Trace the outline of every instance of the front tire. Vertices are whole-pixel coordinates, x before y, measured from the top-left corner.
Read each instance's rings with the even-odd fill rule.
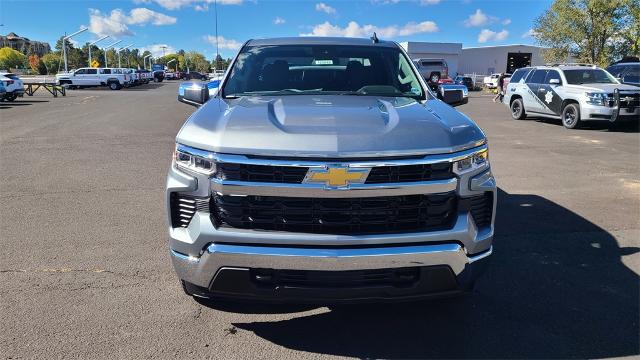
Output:
[[[526,114],[522,99],[518,98],[513,101],[512,102],[510,106],[512,118],[515,120],[521,120],[526,118]]]
[[[562,123],[565,128],[570,129],[575,129],[579,128],[581,124],[580,115],[580,110],[578,104],[574,103],[569,103],[563,108],[562,113]]]

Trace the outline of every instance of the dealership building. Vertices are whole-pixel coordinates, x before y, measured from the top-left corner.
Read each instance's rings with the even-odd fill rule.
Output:
[[[505,45],[463,48],[461,43],[410,42],[403,42],[399,44],[406,50],[412,59],[428,58],[443,59],[447,62],[450,78],[458,74],[470,74],[485,75],[503,72],[513,73],[515,69],[526,66],[544,65],[541,55],[541,47],[530,45]]]

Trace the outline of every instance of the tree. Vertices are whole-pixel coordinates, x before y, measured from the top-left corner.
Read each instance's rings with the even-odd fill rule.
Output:
[[[638,17],[629,16],[629,14],[637,14],[640,0],[555,0],[551,7],[535,20],[534,27],[534,38],[542,45],[549,48],[542,52],[546,61],[564,61],[570,57],[582,62],[586,62],[606,66],[614,59],[623,56],[618,52],[629,47],[611,45],[617,42],[628,43],[624,35],[626,30],[632,36],[638,33]],[[638,41],[635,37],[636,49]]]
[[[33,54],[28,56],[28,62],[29,66],[33,71],[37,71],[40,60],[38,56],[39,55]]]
[[[61,64],[62,60],[60,55],[55,53],[49,53],[44,55],[41,59],[45,67],[48,74],[56,74],[63,65]]]
[[[194,51],[190,51],[185,54],[185,59],[189,64],[189,68],[199,72],[208,73],[210,69],[210,63],[206,59],[204,55],[198,52]]]
[[[0,69],[6,69],[8,70],[14,68],[23,68],[27,66],[28,62],[26,56],[20,52],[8,47],[3,47],[0,51]]]
[[[38,74],[42,75],[46,75],[48,72],[47,68],[43,60],[41,58],[38,62],[37,69]]]

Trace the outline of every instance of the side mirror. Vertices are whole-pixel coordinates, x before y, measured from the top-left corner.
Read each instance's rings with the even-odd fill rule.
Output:
[[[554,85],[559,85],[560,83],[560,79],[550,79],[549,82],[549,84]]]
[[[205,83],[188,82],[184,82],[179,86],[178,93],[178,101],[191,105],[196,106],[200,106],[209,100],[209,90]]]
[[[207,83],[207,87],[209,94],[209,98],[215,97],[217,95],[219,88],[220,84],[220,80],[214,80]]]
[[[468,89],[463,85],[446,84],[442,84],[438,86],[437,91],[438,98],[451,106],[457,106],[462,105],[468,103]]]

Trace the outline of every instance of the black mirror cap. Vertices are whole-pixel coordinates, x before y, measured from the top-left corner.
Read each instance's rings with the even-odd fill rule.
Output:
[[[442,84],[438,86],[437,91],[438,98],[449,105],[453,107],[459,106],[468,103],[468,95],[466,98],[464,95],[465,91],[468,91],[464,85]]]
[[[184,82],[179,86],[178,95],[178,101],[194,106],[198,107],[205,103],[205,102],[209,100],[209,91],[206,84],[198,82]]]

